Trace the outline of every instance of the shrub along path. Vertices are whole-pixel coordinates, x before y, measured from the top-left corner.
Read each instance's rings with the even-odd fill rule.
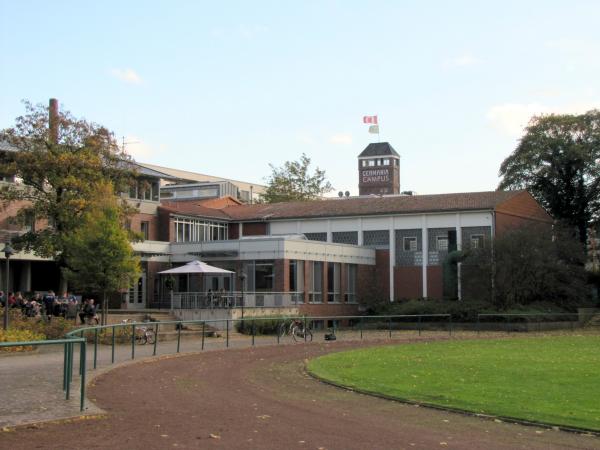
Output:
[[[317,342],[306,345],[270,346],[209,352],[172,358],[155,359],[120,367],[97,377],[88,394],[107,414],[107,419],[43,425],[40,429],[22,429],[0,434],[0,447],[15,449],[113,448],[142,449],[186,448],[335,449],[405,449],[418,448],[505,449],[599,448],[600,440],[595,437],[491,421],[388,401],[335,388],[316,381],[304,372],[305,360],[332,352],[375,345],[375,342],[338,342],[332,343]]]

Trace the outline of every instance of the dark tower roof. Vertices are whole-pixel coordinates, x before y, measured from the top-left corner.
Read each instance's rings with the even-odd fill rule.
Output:
[[[391,156],[401,157],[388,142],[382,142],[380,143],[372,143],[367,146],[358,157],[386,156],[393,155]]]

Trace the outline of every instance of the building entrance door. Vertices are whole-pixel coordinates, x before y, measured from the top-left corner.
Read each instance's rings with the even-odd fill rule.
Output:
[[[146,308],[146,292],[147,288],[146,283],[146,275],[144,272],[135,284],[129,289],[127,296],[127,309],[142,309]]]

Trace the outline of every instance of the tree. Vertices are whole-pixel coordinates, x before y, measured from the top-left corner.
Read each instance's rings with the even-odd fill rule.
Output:
[[[533,118],[514,152],[501,165],[500,174],[503,178],[499,185],[500,189],[528,189],[537,200],[557,219],[561,220],[577,230],[580,242],[585,245],[587,238],[587,230],[591,223],[598,220],[600,209],[600,111],[593,110],[581,115],[544,115]]]
[[[17,118],[14,127],[0,131],[0,139],[13,145],[18,151],[1,153],[0,160],[4,171],[14,174],[21,182],[14,185],[5,185],[0,191],[1,203],[20,202],[24,203],[14,220],[22,224],[34,220],[46,222],[48,226],[33,229],[17,239],[16,246],[31,251],[40,256],[54,259],[62,270],[67,266],[68,256],[66,239],[81,223],[82,216],[94,197],[96,186],[106,180],[110,180],[114,195],[127,191],[135,175],[128,157],[120,150],[112,133],[102,126],[75,118],[68,112],[58,113],[50,123],[48,107],[25,102],[26,114]],[[119,207],[124,211],[129,207],[123,202]]]
[[[119,206],[117,198],[113,194],[114,190],[109,182],[102,182],[95,185],[96,197],[91,200],[88,208],[81,218],[81,226],[67,234],[66,247],[68,258],[67,278],[72,281],[81,290],[99,293],[102,297],[102,322],[106,325],[108,294],[129,288],[139,276],[140,272],[139,258],[133,254],[129,234],[125,228],[126,216]]]
[[[267,180],[267,189],[261,196],[261,201],[268,203],[273,203],[291,201],[302,201],[313,200],[334,189],[327,179],[326,181],[325,171],[316,168],[314,174],[309,173],[309,168],[311,160],[303,153],[299,161],[288,161],[281,167],[276,167],[270,164],[272,172],[271,176]]]
[[[554,230],[547,226],[533,225],[505,232],[483,248],[465,248],[463,252],[461,281],[464,299],[491,299],[496,309],[503,310],[536,302],[547,302],[566,308],[584,305],[589,294],[584,263],[585,257],[582,248],[569,231],[556,227]]]

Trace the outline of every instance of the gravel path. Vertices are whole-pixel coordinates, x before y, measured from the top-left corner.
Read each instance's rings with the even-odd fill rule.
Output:
[[[95,378],[88,395],[108,415],[103,419],[70,422],[0,433],[0,448],[15,449],[115,448],[134,449],[196,448],[248,449],[409,449],[416,448],[505,449],[600,448],[600,438],[497,422],[393,402],[349,392],[320,383],[304,373],[304,360],[326,353],[375,344],[373,341],[339,341],[335,343],[316,343],[308,345],[265,346],[154,359],[120,367]]]

